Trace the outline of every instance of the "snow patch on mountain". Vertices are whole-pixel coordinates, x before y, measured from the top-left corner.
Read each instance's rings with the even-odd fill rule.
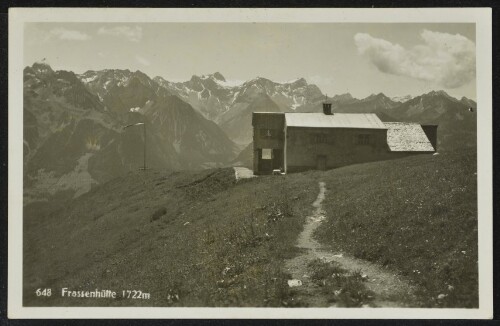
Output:
[[[218,84],[223,87],[230,88],[240,86],[246,81],[240,80],[230,80],[222,81],[218,80],[217,83]]]
[[[396,96],[391,98],[391,100],[396,101],[394,102],[399,102],[403,103],[412,99],[413,99],[413,96],[409,95],[404,95],[406,96]]]
[[[87,84],[97,79],[97,74],[93,75],[91,75],[87,77],[82,77],[81,80],[83,83]]]

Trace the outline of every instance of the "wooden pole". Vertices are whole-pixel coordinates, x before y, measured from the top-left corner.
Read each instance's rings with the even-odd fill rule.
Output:
[[[146,123],[145,120],[143,125],[144,135],[144,162],[143,164],[145,165],[143,167],[145,172],[146,168]]]

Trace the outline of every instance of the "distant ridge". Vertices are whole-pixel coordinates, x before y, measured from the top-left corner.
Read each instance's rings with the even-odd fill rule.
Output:
[[[25,181],[33,188],[32,199],[51,190],[68,189],[79,194],[90,187],[142,165],[140,154],[144,141],[140,128],[123,132],[124,125],[141,121],[147,121],[148,164],[166,169],[200,169],[231,164],[241,150],[249,145],[252,137],[251,114],[256,111],[285,112],[322,112],[322,103],[326,99],[332,102],[333,112],[358,113],[375,113],[384,121],[402,121],[438,124],[438,150],[449,150],[476,147],[476,119],[477,103],[465,97],[458,100],[440,89],[417,96],[388,97],[383,93],[372,94],[359,100],[349,93],[339,94],[327,98],[315,84],[309,84],[304,77],[281,83],[260,76],[237,84],[227,80],[221,72],[201,76],[193,75],[190,80],[183,82],[170,82],[161,77],[151,78],[139,70],[118,69],[90,70],[82,74],[65,71],[55,71],[45,62],[38,62],[24,69],[24,129]],[[75,189],[73,178],[87,178],[88,182],[84,189]]]

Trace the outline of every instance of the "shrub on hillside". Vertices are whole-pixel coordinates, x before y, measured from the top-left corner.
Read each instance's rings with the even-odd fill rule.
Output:
[[[159,219],[167,213],[167,211],[165,207],[161,207],[157,209],[156,209],[151,216],[150,219],[151,222]]]

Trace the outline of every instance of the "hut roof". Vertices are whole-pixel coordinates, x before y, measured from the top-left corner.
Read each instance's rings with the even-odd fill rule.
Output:
[[[395,122],[384,122],[388,129],[387,134],[387,142],[389,147],[392,152],[432,152],[435,150],[421,126],[421,125],[417,123]]]
[[[323,113],[285,113],[286,125],[289,127],[302,127],[325,128],[349,128],[372,129],[387,129],[383,122],[379,119],[377,115],[373,113],[364,114],[358,113],[335,113],[331,115],[326,115]]]

